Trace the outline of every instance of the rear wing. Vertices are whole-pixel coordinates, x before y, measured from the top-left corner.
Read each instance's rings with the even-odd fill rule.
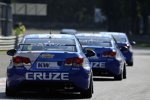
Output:
[[[69,46],[76,48],[76,45],[74,44],[66,44],[52,43],[35,43],[29,44],[31,43],[26,43],[22,44],[23,43],[19,44],[19,49],[17,50],[22,51],[41,51],[50,50],[50,47],[52,49],[56,48],[54,49],[59,48],[65,48],[64,51],[66,48],[66,51],[68,47],[71,48]],[[62,47],[65,46],[67,47]]]

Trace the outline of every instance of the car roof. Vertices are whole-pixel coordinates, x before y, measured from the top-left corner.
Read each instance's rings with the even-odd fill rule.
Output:
[[[121,36],[119,35],[126,36],[126,34],[122,32],[100,32],[100,34],[105,34],[116,35]]]
[[[47,39],[45,38],[66,38],[75,39],[75,36],[70,34],[49,34],[45,33],[43,34],[30,34],[25,36],[26,40],[27,38],[30,39],[38,39],[39,37],[39,39],[43,38]]]
[[[92,36],[103,37],[112,38],[112,36],[108,34],[104,34],[94,33],[78,33],[76,34],[77,38],[79,36]]]

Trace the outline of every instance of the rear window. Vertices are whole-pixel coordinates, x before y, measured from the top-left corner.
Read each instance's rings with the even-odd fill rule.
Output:
[[[75,42],[73,39],[56,39],[52,38],[50,39],[26,39],[24,43],[25,44],[21,44],[21,51],[67,51],[74,52],[76,51],[76,47]]]
[[[125,36],[121,35],[114,35],[115,40],[116,38],[117,43],[123,43],[127,42],[127,40]]]
[[[83,36],[79,36],[78,38],[80,42],[82,45],[91,46],[96,46],[107,47],[111,47],[112,46],[111,43],[111,39],[110,38],[102,37],[97,37],[89,36],[91,37],[85,36],[81,37]]]

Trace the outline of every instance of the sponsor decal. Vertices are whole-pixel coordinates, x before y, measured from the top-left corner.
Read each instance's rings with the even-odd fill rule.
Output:
[[[52,54],[42,54],[41,57],[44,58],[53,58],[55,56]]]
[[[51,68],[58,69],[59,69],[59,65],[58,67],[57,62],[37,62],[37,68],[41,68],[44,69],[42,68],[47,69]]]
[[[94,68],[105,68],[105,62],[91,62],[91,66]]]
[[[25,74],[25,79],[28,80],[69,80],[69,73],[50,73],[42,72],[44,73],[40,72],[29,72]]]

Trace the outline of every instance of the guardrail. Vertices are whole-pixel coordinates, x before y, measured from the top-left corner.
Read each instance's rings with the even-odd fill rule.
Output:
[[[15,48],[14,47],[16,36],[10,36],[6,37],[0,36],[0,50],[7,50]],[[19,36],[19,42],[20,42],[23,36]]]

